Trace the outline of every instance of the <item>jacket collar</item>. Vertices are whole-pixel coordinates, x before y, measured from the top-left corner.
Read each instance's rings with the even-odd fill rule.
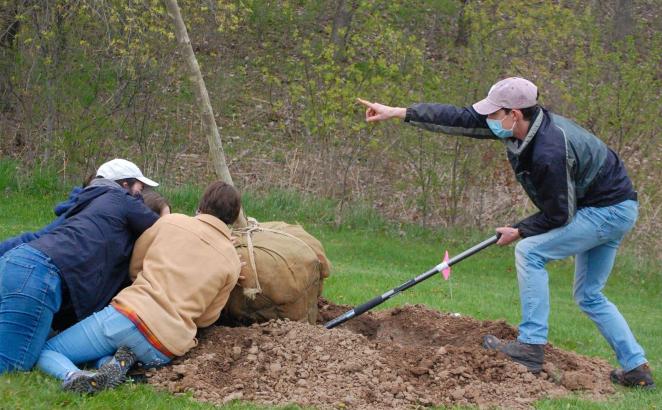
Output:
[[[219,219],[209,214],[198,214],[195,218],[204,222],[210,225],[214,228],[219,231],[225,236],[229,239],[231,239],[231,231],[225,223]]]
[[[530,127],[525,139],[520,142],[511,138],[509,138],[506,142],[507,149],[513,154],[519,156],[526,148],[530,144],[541,125],[544,116],[543,112],[544,110],[540,108],[537,114],[535,119]]]
[[[115,181],[104,178],[96,178],[92,180],[88,186],[89,188],[94,187],[105,187],[115,189],[119,189],[123,190],[123,188],[116,182]]]

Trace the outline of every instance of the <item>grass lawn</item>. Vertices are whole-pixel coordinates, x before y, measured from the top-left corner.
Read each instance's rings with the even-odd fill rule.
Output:
[[[387,224],[368,210],[359,208],[346,215],[342,229],[333,228],[334,207],[331,203],[300,198],[292,194],[279,192],[263,197],[244,196],[247,213],[261,221],[282,220],[301,223],[322,241],[335,270],[325,284],[325,296],[334,302],[348,304],[359,304],[438,264],[446,248],[452,256],[490,236],[492,232],[435,231],[412,227],[399,227]],[[382,309],[406,303],[422,303],[439,310],[457,312],[480,319],[505,319],[512,324],[517,324],[519,316],[519,303],[512,248],[491,247],[455,266],[449,282],[434,277],[378,307]],[[65,407],[90,409],[211,408],[207,405],[196,403],[188,398],[157,392],[145,385],[128,385],[90,398],[62,392],[56,381],[34,370],[30,373],[0,376],[0,408],[23,408],[28,409]],[[662,303],[662,266],[656,262],[630,257],[626,247],[621,252],[606,290],[608,297],[618,305],[646,352],[660,384],[662,363]],[[616,364],[611,350],[591,321],[581,313],[572,300],[573,261],[567,260],[549,265],[552,310],[550,318],[550,342],[557,346],[591,356],[602,357]],[[40,191],[14,190],[0,194],[0,238],[41,227],[52,219],[52,205],[67,196],[65,192],[46,194]],[[652,409],[662,408],[662,388],[652,392],[643,392],[620,389],[613,399],[605,403],[596,403],[575,398],[540,401],[536,407],[547,409],[576,408]],[[199,189],[182,188],[165,194],[172,200],[174,211],[190,214],[195,207]],[[223,409],[249,409],[264,408],[253,404],[235,402],[227,405]]]

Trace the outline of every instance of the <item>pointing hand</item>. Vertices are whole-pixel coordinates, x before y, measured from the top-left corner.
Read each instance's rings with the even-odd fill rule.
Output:
[[[400,118],[404,119],[406,114],[406,109],[399,107],[392,107],[384,105],[379,103],[375,103],[364,100],[360,98],[357,98],[357,101],[366,107],[366,122],[375,122],[380,121],[387,120],[391,118]]]

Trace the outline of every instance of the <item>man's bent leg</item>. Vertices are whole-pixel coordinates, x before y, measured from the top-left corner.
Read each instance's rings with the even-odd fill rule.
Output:
[[[528,344],[546,344],[548,334],[549,298],[548,273],[544,266],[551,260],[559,260],[591,249],[608,241],[598,233],[605,222],[595,212],[595,208],[585,208],[579,210],[573,219],[569,224],[542,234],[522,239],[517,245],[515,250],[522,316],[522,320],[519,326],[519,341]]]

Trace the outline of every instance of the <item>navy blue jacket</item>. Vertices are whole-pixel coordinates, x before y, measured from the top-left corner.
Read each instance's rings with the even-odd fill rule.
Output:
[[[84,189],[80,187],[74,187],[70,193],[68,199],[56,205],[54,209],[54,212],[57,218],[49,224],[40,230],[35,232],[26,232],[14,237],[7,239],[0,243],[0,258],[8,251],[21,244],[29,242],[40,237],[44,234],[51,231],[61,224],[65,219],[64,214],[76,203],[78,196]]]
[[[75,206],[65,213],[66,220],[55,229],[28,244],[47,255],[60,270],[60,274],[63,281],[63,302],[61,311],[56,314],[55,323],[62,319],[61,315],[69,315],[73,309],[77,320],[81,320],[93,313],[105,307],[119,290],[128,277],[128,267],[134,243],[140,235],[157,220],[158,216],[139,199],[135,198],[113,181],[102,179],[95,179],[80,195]]]
[[[528,133],[522,141],[512,138],[504,140],[507,150],[508,159],[518,181],[532,201],[540,211],[516,224],[524,237],[540,234],[569,223],[579,207],[603,207],[613,205],[628,199],[636,199],[636,193],[622,163],[617,154],[607,147],[600,139],[570,120],[541,108],[532,118]],[[425,129],[476,138],[498,139],[488,127],[485,116],[479,114],[471,107],[464,108],[439,104],[417,104],[407,109],[405,121]]]

